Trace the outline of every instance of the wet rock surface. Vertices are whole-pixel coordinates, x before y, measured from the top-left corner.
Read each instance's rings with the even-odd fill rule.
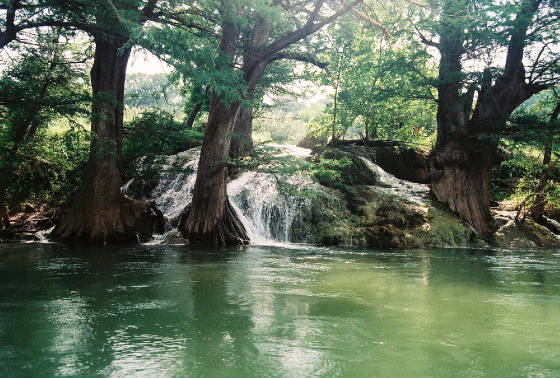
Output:
[[[357,140],[355,141],[338,141],[332,146],[338,149],[349,152],[356,155],[364,157],[373,162],[387,172],[400,179],[418,183],[429,184],[428,152],[417,149],[403,143],[392,141],[373,141]]]
[[[494,235],[494,242],[497,246],[507,248],[532,248],[536,247],[555,248],[560,247],[560,237],[556,235],[548,228],[537,223],[528,217],[526,217],[521,220],[516,220],[516,211],[509,211],[498,210],[494,212],[494,218],[495,222],[498,227]]]
[[[231,202],[254,244],[272,244],[285,242],[387,248],[403,248],[454,246],[478,246],[483,245],[472,228],[457,218],[441,205],[430,198],[428,185],[400,179],[384,170],[373,162],[371,150],[366,146],[329,147],[313,152],[292,146],[274,146],[279,149],[278,156],[288,155],[317,164],[326,159],[335,161],[346,158],[348,163],[338,167],[340,180],[335,182],[309,171],[294,173],[268,173],[261,171],[240,171],[228,182],[228,194]],[[193,149],[176,155],[163,158],[155,170],[159,172],[159,178],[153,190],[145,197],[155,203],[166,219],[166,236],[157,239],[162,243],[177,244],[182,242],[182,238],[174,231],[181,213],[192,197],[199,149]]]

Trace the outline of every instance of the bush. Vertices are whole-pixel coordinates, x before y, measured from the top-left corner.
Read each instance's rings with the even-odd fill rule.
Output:
[[[202,144],[203,133],[200,130],[185,128],[181,122],[176,121],[172,113],[159,110],[144,111],[140,116],[125,124],[124,129],[123,154],[123,162],[127,165],[142,156],[171,155]]]
[[[7,203],[11,210],[17,210],[27,203],[46,203],[56,206],[68,203],[74,196],[80,185],[85,167],[87,163],[89,148],[89,133],[81,129],[72,129],[62,134],[50,134],[43,132],[30,142],[22,146],[17,156],[17,168],[12,175],[11,181],[7,191]]]

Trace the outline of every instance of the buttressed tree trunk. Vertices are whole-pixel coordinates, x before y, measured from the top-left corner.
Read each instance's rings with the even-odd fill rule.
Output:
[[[507,118],[520,104],[543,88],[525,83],[525,70],[522,62],[527,30],[541,0],[524,0],[513,24],[504,72],[492,85],[492,77],[486,72],[472,117],[469,117],[470,109],[465,105],[471,102],[468,92],[466,96],[460,94],[462,83],[461,62],[464,40],[463,26],[458,22],[443,23],[438,46],[441,55],[439,71],[437,120],[438,130],[436,146],[431,155],[431,191],[436,198],[447,205],[461,217],[473,226],[482,238],[489,240],[493,232],[490,223],[490,182],[497,144],[492,138],[480,138],[481,135],[488,134],[503,126]]]
[[[223,163],[229,153],[229,146],[233,124],[239,105],[233,104],[226,106],[216,94],[212,92],[208,122],[205,131],[201,153],[191,206],[185,216],[187,220],[179,225],[184,236],[192,241],[203,241],[223,245],[234,245],[245,244],[249,242],[244,226],[237,217],[227,197],[227,166]]]
[[[214,90],[211,94],[208,122],[205,129],[195,185],[193,191],[193,199],[187,213],[183,216],[186,220],[180,222],[179,229],[185,237],[191,241],[200,241],[223,245],[227,244],[232,245],[248,244],[249,240],[244,227],[238,218],[227,197],[227,166],[223,163],[229,156],[230,143],[234,120],[239,108],[239,101],[226,105]],[[226,19],[223,26],[220,51],[233,59],[237,47],[239,30],[234,20],[226,15]]]
[[[123,130],[123,104],[126,69],[130,53],[130,48],[123,48],[125,40],[104,36],[100,34],[95,37],[95,53],[91,76],[93,95],[91,133],[92,138],[88,163],[78,195],[70,210],[53,232],[53,236],[60,239],[81,240],[86,242],[99,243],[129,241],[136,241],[137,237],[130,224],[125,218],[129,205],[123,199],[121,192],[122,180],[118,162],[122,146]]]

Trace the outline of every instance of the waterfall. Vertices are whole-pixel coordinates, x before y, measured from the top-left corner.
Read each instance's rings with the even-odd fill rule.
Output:
[[[275,177],[271,174],[254,172],[246,172],[228,184],[228,195],[232,204],[246,228],[249,238],[256,244],[274,244],[278,242],[287,243],[291,241],[291,230],[294,219],[299,212],[310,206],[310,200],[304,197],[282,193],[278,188]],[[295,175],[284,175],[280,178],[293,185],[306,183],[299,181]]]
[[[290,242],[292,225],[297,215],[310,206],[309,198],[282,192],[278,187],[278,181],[296,187],[312,184],[310,179],[296,174],[290,175],[276,175],[269,173],[248,171],[241,174],[229,182],[227,190],[230,201],[244,225],[253,244],[264,245],[276,245]],[[200,155],[200,148],[195,148],[175,155],[163,157],[158,167],[159,175],[158,182],[149,197],[162,212],[167,221],[166,229],[170,231],[176,226],[184,209],[192,200],[192,192],[194,187],[198,162]],[[291,155],[303,158],[309,154],[310,150],[291,146],[271,145],[279,150],[277,156]],[[131,184],[129,181],[123,188],[125,192]]]
[[[315,193],[326,189],[313,181],[308,173],[275,174],[259,171],[244,171],[228,181],[227,190],[230,201],[254,245],[284,245],[291,242],[308,242],[312,241],[311,228],[312,202],[310,197],[296,194],[300,190],[310,190]],[[180,243],[182,239],[176,230],[180,217],[187,205],[191,202],[200,152],[200,148],[195,148],[175,155],[162,157],[151,167],[141,162],[150,172],[158,171],[158,180],[149,197],[162,212],[167,221],[166,228],[170,233],[155,242]],[[403,202],[423,212],[428,210],[428,186],[401,180],[388,173],[368,159],[361,157],[367,168],[375,174],[376,180],[370,184],[377,192],[400,198]],[[293,146],[267,145],[274,148],[273,154],[278,157],[289,155],[301,159],[305,158],[310,154],[310,150]],[[125,192],[134,183],[128,182],[123,188]]]
[[[168,229],[171,224],[176,226],[183,210],[192,200],[192,192],[195,184],[197,167],[200,156],[200,148],[194,148],[174,155],[165,157],[165,160],[161,166],[159,172],[159,179],[157,184],[150,197],[154,201],[156,206],[163,214],[168,221]]]

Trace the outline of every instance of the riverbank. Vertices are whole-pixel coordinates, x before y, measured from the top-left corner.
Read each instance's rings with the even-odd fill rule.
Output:
[[[514,209],[496,208],[493,213],[496,231],[491,241],[480,240],[475,230],[430,196],[428,181],[427,154],[392,142],[367,145],[347,142],[334,146],[316,148],[312,150],[291,146],[271,145],[258,147],[267,149],[268,159],[262,166],[255,162],[233,169],[228,188],[228,194],[253,243],[259,245],[282,242],[303,243],[327,246],[354,246],[364,248],[419,248],[496,246],[506,248],[560,248],[560,238],[551,230],[528,219],[518,223]],[[200,150],[195,148],[174,155],[139,160],[136,173],[122,189],[129,196],[150,203],[162,213],[163,218],[151,226],[153,232],[167,232],[158,242],[175,244],[188,243],[174,230],[191,198]],[[61,211],[43,207],[29,208],[15,218],[13,231],[1,237],[5,240],[36,240],[41,233],[53,226]]]

